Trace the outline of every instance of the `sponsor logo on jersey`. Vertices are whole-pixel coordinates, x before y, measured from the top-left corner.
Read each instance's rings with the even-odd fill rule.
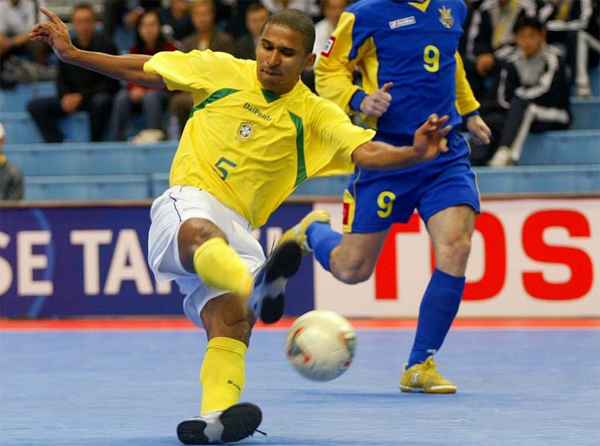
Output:
[[[329,57],[330,54],[334,44],[336,40],[336,38],[335,36],[331,36],[328,41],[325,47],[321,53],[321,56]]]
[[[451,14],[451,10],[444,6],[441,8],[437,10],[440,12],[440,21],[444,27],[448,28],[452,28],[454,24],[454,20]]]
[[[243,140],[247,140],[253,135],[254,131],[254,127],[252,123],[250,122],[242,122],[239,127],[237,131],[237,137]]]
[[[246,102],[244,105],[244,109],[245,109],[256,115],[260,118],[264,120],[269,122],[272,121],[272,117],[269,115],[264,114],[259,108],[255,107],[250,104]]]
[[[414,16],[404,18],[395,20],[389,22],[389,25],[391,29],[395,29],[415,24],[416,20]]]

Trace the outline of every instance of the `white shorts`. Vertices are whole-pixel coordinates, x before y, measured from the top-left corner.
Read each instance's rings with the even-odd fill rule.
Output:
[[[230,291],[210,287],[203,283],[197,274],[186,271],[180,263],[178,251],[178,232],[182,223],[191,218],[199,218],[211,221],[226,235],[228,242],[248,265],[250,271],[256,270],[266,259],[261,245],[251,234],[251,226],[242,216],[222,204],[207,192],[188,186],[176,186],[169,189],[154,201],[151,210],[151,225],[149,235],[148,262],[157,280],[163,282],[174,280],[186,296],[183,303],[184,312],[195,325],[203,328],[200,313],[207,301]]]

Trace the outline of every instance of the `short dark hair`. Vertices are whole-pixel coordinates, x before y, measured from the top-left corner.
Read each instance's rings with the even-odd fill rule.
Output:
[[[72,10],[72,14],[73,14],[77,11],[84,9],[85,10],[89,10],[94,16],[95,18],[96,14],[95,11],[93,7],[90,3],[82,2],[75,5]]]
[[[544,24],[538,20],[535,16],[529,17],[523,14],[517,20],[513,28],[513,33],[517,34],[516,33],[522,29],[526,27],[530,27],[536,29],[537,31],[541,31],[545,29]]]
[[[265,11],[269,12],[267,8],[261,3],[251,2],[248,6],[245,12],[245,16],[247,16],[251,13],[253,13],[259,11]]]
[[[303,45],[307,54],[312,53],[315,40],[315,29],[314,24],[310,17],[304,12],[294,9],[285,9],[272,14],[267,20],[263,27],[263,31],[267,25],[272,24],[291,29],[303,35]]]

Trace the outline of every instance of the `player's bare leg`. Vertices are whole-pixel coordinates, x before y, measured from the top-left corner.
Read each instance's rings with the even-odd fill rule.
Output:
[[[330,258],[330,272],[339,280],[348,284],[354,284],[366,281],[372,275],[378,258],[388,233],[388,230],[371,233],[343,233],[340,244],[332,250]]]

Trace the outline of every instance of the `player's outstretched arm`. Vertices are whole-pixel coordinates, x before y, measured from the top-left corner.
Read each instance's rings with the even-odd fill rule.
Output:
[[[450,118],[446,115],[441,118],[434,114],[414,133],[413,145],[398,147],[379,141],[370,141],[359,146],[352,154],[352,160],[357,166],[372,170],[384,170],[409,167],[436,158],[442,152],[448,152],[446,136],[453,126],[444,126]]]
[[[143,69],[144,63],[151,58],[146,55],[127,55],[117,56],[96,52],[85,51],[75,48],[72,44],[67,26],[55,13],[43,7],[39,9],[51,20],[36,24],[30,33],[30,39],[43,41],[49,44],[59,59],[67,63],[97,72],[113,78],[134,83],[152,86],[163,86],[161,75],[145,73]]]

